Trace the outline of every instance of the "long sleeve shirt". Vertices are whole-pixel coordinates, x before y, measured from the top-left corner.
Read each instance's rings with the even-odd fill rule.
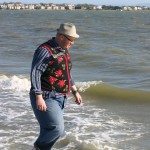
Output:
[[[43,91],[41,88],[41,77],[44,72],[45,71],[47,67],[49,62],[50,62],[50,56],[51,56],[47,49],[42,47],[39,47],[35,52],[33,58],[32,64],[30,77],[31,79],[31,91],[35,93],[36,94],[41,94],[48,93],[48,91]],[[59,49],[62,50],[61,46],[60,48],[59,46],[55,40],[55,38],[52,39],[53,43],[52,41],[53,46],[54,46]],[[71,78],[71,86],[73,86],[75,84],[73,78],[72,80],[72,76],[70,74]]]

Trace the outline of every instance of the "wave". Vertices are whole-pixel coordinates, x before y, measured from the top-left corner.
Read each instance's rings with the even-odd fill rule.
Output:
[[[80,92],[87,97],[92,97],[95,99],[102,100],[100,99],[114,100],[133,101],[146,102],[150,102],[150,92],[148,91],[144,91],[140,90],[123,88],[117,87],[112,86],[101,81],[88,81],[86,82],[77,82],[76,84]],[[30,86],[30,84],[29,77],[23,76],[9,75],[1,74],[0,77],[0,91],[4,90],[12,92],[29,92]]]
[[[24,76],[9,75],[1,74],[0,77],[0,91],[3,90],[12,91],[19,92],[23,91],[21,92],[29,91],[30,86],[30,82],[28,78]]]
[[[94,84],[96,85],[92,84],[91,83],[90,87],[87,88],[84,93],[87,96],[94,97],[96,99],[102,99],[102,98],[110,100],[118,100],[134,102],[150,102],[150,93],[149,91],[145,91],[133,89],[129,89],[125,88],[115,87],[108,84],[101,82],[103,83]]]

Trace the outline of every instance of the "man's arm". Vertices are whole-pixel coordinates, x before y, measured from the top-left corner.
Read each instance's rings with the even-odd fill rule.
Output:
[[[44,99],[43,101],[41,86],[41,77],[42,73],[46,70],[47,66],[47,63],[48,59],[50,56],[49,52],[46,49],[40,48],[36,50],[33,58],[31,72],[31,88],[33,92],[34,92],[36,96],[36,100],[37,108],[38,109],[42,111],[46,111],[46,107],[47,108]]]
[[[71,87],[72,93],[74,96],[76,100],[75,101],[79,106],[82,102],[82,98],[79,92],[78,91],[76,85],[75,87],[75,83],[72,77],[71,75]]]

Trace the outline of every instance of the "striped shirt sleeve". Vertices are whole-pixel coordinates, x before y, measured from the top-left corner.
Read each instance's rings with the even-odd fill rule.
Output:
[[[71,74],[70,75],[70,82],[71,86],[75,85],[75,82]]]
[[[41,76],[42,74],[46,69],[48,65],[49,57],[50,59],[50,54],[46,48],[38,48],[35,52],[33,58],[31,70],[31,76],[30,74],[31,82],[31,87],[32,91],[36,93],[37,94],[42,94],[41,85]]]

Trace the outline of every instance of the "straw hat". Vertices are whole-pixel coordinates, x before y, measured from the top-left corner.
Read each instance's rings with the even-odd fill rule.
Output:
[[[61,23],[59,29],[57,29],[57,33],[64,34],[75,38],[79,38],[79,36],[76,32],[76,28],[74,24],[70,23],[63,23],[62,25]]]

